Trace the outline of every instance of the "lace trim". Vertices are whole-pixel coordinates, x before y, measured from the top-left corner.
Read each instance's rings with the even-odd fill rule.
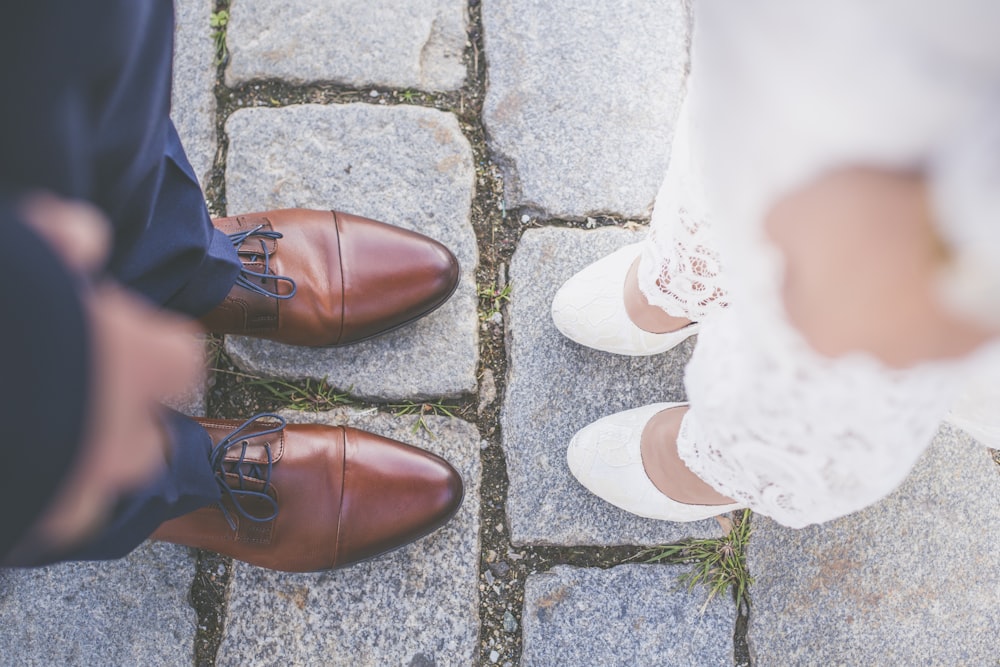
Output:
[[[732,311],[703,324],[697,349],[686,371],[685,382],[692,408],[683,420],[677,450],[687,466],[716,490],[785,525],[797,528],[834,519],[865,507],[886,496],[900,484],[935,435],[959,374],[955,365],[931,365],[904,372],[889,371],[864,356],[831,361],[794,344],[785,348],[759,344],[756,335],[745,335],[736,312]]]
[[[711,238],[709,226],[696,220],[683,207],[676,211],[676,220],[669,231],[660,226],[653,227],[643,249],[639,267],[638,280],[641,290],[651,304],[661,307],[670,315],[700,321],[718,309],[728,307],[728,299],[722,276],[722,262]]]

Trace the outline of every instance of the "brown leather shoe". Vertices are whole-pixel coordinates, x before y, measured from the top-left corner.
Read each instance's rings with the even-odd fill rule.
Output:
[[[223,497],[220,503],[163,523],[151,538],[214,551],[242,561],[270,569],[294,572],[327,570],[364,560],[401,546],[432,532],[450,519],[461,504],[464,489],[459,475],[446,461],[426,451],[370,433],[343,426],[286,424],[279,415],[261,414],[243,423],[233,420],[197,420],[208,430],[214,446],[210,456]]]
[[[458,261],[445,246],[423,235],[369,219],[340,212],[286,209],[217,219],[213,224],[231,238],[243,263],[243,270],[226,300],[200,320],[209,332],[248,335],[301,346],[333,346],[357,342],[396,328],[424,316],[442,305],[455,290],[459,277]]]

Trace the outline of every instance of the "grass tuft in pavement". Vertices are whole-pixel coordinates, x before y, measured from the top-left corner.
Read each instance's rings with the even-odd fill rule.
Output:
[[[290,409],[300,411],[327,411],[337,407],[350,404],[349,393],[339,393],[325,381],[315,381],[307,378],[303,386],[299,386],[280,380],[255,379],[249,383],[262,388],[274,398],[280,401]]]
[[[421,429],[425,430],[433,439],[435,436],[425,421],[426,416],[436,415],[440,416],[455,417],[454,412],[460,406],[443,404],[443,401],[418,403],[407,401],[406,403],[396,404],[389,404],[388,407],[393,410],[394,414],[400,416],[417,415],[417,420],[410,431],[415,434]]]
[[[495,284],[487,287],[480,287],[477,291],[480,301],[480,320],[485,321],[489,320],[500,311],[503,305],[510,301],[512,284],[508,283],[501,288]]]
[[[738,608],[743,604],[750,605],[749,588],[753,581],[747,568],[745,552],[752,531],[750,510],[742,510],[734,515],[732,527],[724,537],[715,539],[694,539],[674,544],[660,546],[645,550],[636,555],[635,559],[646,558],[643,562],[652,563],[662,562],[692,564],[691,570],[679,576],[678,581],[689,590],[700,584],[708,588],[708,598],[702,608],[703,611],[714,597],[731,590]]]
[[[217,66],[223,63],[228,55],[228,51],[226,43],[226,30],[229,19],[229,13],[225,8],[210,14],[210,24],[214,41],[216,53],[215,65]]]
[[[348,392],[339,392],[328,384],[326,380],[320,381],[308,379],[300,386],[282,380],[262,378],[254,375],[214,367],[213,372],[222,373],[245,380],[247,385],[260,388],[284,407],[295,411],[326,411],[353,403]]]

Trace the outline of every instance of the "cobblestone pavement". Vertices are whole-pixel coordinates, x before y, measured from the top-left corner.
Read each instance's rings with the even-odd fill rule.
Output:
[[[687,68],[689,14],[684,1],[372,0],[366,3],[253,0],[178,0],[174,117],[214,213],[222,214],[284,206],[335,207],[425,232],[452,247],[463,264],[461,285],[449,304],[414,326],[349,349],[305,350],[237,337],[211,346],[215,366],[208,389],[184,400],[186,410],[236,418],[269,398],[242,375],[280,380],[281,403],[316,409],[316,389],[325,380],[351,402],[332,411],[288,412],[290,419],[351,424],[424,446],[449,458],[463,474],[469,492],[459,516],[443,530],[393,554],[344,570],[316,575],[276,574],[168,545],[146,545],[119,562],[0,572],[0,663],[23,665],[564,665],[997,664],[1000,624],[996,593],[1000,585],[1000,478],[984,447],[951,426],[944,428],[908,482],[884,503],[826,526],[796,532],[756,517],[749,555],[753,603],[747,614],[728,598],[677,585],[683,564],[639,564],[637,557],[649,545],[722,535],[719,523],[671,524],[638,519],[592,498],[565,469],[564,448],[575,429],[609,412],[654,401],[683,399],[682,373],[692,342],[656,359],[621,359],[583,349],[559,337],[548,317],[548,300],[561,281],[597,257],[640,237],[665,165]],[[218,67],[209,19],[228,8],[227,59]]]

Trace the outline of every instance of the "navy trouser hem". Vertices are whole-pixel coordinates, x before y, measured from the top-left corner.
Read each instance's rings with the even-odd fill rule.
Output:
[[[57,560],[105,560],[122,558],[142,543],[162,523],[219,501],[221,496],[209,459],[212,445],[210,436],[201,425],[187,417],[173,411],[167,411],[164,416],[164,425],[168,431],[171,444],[166,467],[155,480],[120,501],[116,511],[104,528],[85,546],[60,556]]]

